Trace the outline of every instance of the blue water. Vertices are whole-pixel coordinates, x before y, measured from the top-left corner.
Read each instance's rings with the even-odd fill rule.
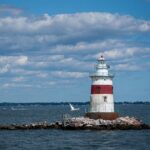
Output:
[[[150,130],[142,130],[136,131],[132,130],[126,131],[92,131],[88,130],[84,131],[80,130],[81,131],[72,131],[56,130],[30,130],[4,131],[0,131],[0,150],[54,150],[58,150],[62,149],[67,150],[82,150],[86,149],[91,150],[117,150],[115,149],[122,150],[150,150]],[[0,124],[22,123],[41,122],[45,121],[50,122],[56,121],[62,119],[62,114],[70,113],[69,107],[66,105],[59,105],[55,106],[51,105],[46,106],[36,105],[30,106],[0,106]],[[124,116],[128,115],[130,116],[134,116],[142,120],[147,123],[150,123],[150,105],[140,104],[122,104],[120,105],[116,105],[116,110],[120,115]],[[86,105],[79,106],[81,111],[70,114],[73,116],[79,116],[83,115],[88,106]]]

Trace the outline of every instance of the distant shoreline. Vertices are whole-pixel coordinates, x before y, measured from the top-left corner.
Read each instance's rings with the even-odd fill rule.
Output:
[[[44,106],[49,105],[68,105],[70,103],[76,105],[86,105],[90,103],[88,102],[38,102],[24,103],[19,103],[15,102],[17,103],[13,102],[14,103],[10,102],[2,102],[1,101],[0,106],[15,106],[22,105],[26,106],[33,105],[40,105]],[[139,101],[131,102],[123,101],[125,102],[115,102],[115,104],[150,104],[150,102],[146,101],[148,102]]]

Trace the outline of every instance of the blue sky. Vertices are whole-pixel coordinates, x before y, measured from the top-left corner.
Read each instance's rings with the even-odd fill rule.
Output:
[[[98,57],[102,54],[105,56],[111,66],[111,70],[115,73],[114,84],[114,93],[115,101],[150,101],[150,89],[149,85],[150,67],[150,0],[128,0],[124,1],[118,0],[60,0],[37,0],[1,0],[0,3],[0,102],[53,102],[66,101],[89,101],[91,81],[89,77],[89,73],[94,71],[94,66]]]

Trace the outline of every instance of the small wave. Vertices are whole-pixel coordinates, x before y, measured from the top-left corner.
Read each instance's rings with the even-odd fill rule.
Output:
[[[19,108],[11,107],[11,110],[13,111],[24,110],[28,110],[25,108]]]

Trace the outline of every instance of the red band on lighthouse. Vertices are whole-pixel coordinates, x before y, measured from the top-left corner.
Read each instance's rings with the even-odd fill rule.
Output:
[[[91,88],[91,94],[113,94],[113,86],[111,85],[92,85]]]

